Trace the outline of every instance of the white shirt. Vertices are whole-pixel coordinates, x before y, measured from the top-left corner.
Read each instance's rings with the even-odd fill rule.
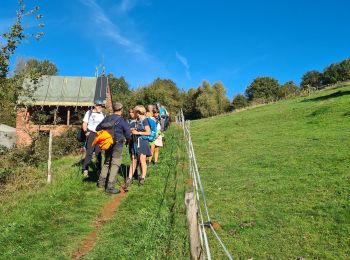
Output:
[[[88,123],[87,129],[92,132],[96,132],[96,128],[97,126],[104,118],[105,117],[102,112],[94,112],[90,110],[88,111],[87,111],[84,117],[83,122],[84,122]]]

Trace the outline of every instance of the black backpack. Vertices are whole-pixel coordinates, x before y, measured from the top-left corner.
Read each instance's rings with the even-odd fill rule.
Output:
[[[82,126],[78,131],[76,138],[78,142],[85,142],[86,140],[86,136],[84,132]],[[92,109],[91,111],[90,109],[89,114],[88,120],[89,120],[92,113]]]

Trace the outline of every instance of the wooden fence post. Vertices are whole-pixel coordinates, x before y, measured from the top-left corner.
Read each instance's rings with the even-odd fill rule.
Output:
[[[67,112],[67,126],[71,125],[70,124],[70,118],[71,112],[70,114],[70,109],[68,109]]]
[[[190,253],[191,259],[203,259],[202,251],[201,246],[199,240],[197,213],[197,208],[196,197],[195,192],[187,192],[185,195],[186,213],[188,225],[189,232],[190,248]]]
[[[50,183],[51,183],[52,179],[51,167],[51,163],[52,147],[52,130],[50,127],[49,138],[49,143],[48,160],[48,171],[47,182]]]

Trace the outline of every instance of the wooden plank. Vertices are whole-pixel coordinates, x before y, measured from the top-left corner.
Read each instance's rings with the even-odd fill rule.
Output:
[[[200,245],[198,229],[197,210],[197,206],[195,193],[193,192],[187,192],[185,195],[186,213],[189,232],[190,248],[190,253],[191,259],[203,259],[202,250]]]

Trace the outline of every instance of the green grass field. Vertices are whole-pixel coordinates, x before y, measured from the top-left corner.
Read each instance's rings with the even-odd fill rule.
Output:
[[[81,245],[83,240],[94,228],[94,221],[106,203],[112,200],[111,195],[97,189],[95,182],[84,181],[78,167],[73,165],[79,161],[80,157],[67,157],[53,162],[53,184],[45,185],[46,164],[41,165],[35,172],[31,172],[40,184],[36,185],[32,184],[21,191],[9,194],[5,192],[1,194],[0,213],[0,259],[70,259],[72,255]],[[186,172],[182,142],[178,142],[181,138],[177,129],[171,129],[167,134],[167,145],[160,154],[160,164],[158,168],[151,168],[144,187],[133,186],[120,205],[114,218],[106,222],[104,227],[97,233],[97,242],[90,254],[86,255],[85,259],[153,259],[166,258],[179,259],[188,258],[188,247],[184,203],[184,195]],[[128,155],[124,152],[124,162],[128,164]],[[22,186],[20,177],[16,182],[16,187]],[[119,175],[119,181],[124,179]]]
[[[350,168],[349,164],[350,128],[350,86],[320,91],[309,97],[300,97],[250,109],[243,112],[229,114],[191,122],[191,133],[211,216],[221,226],[217,231],[236,259],[294,259],[301,257],[308,259],[350,259]],[[37,169],[22,169],[31,173],[25,178],[18,177],[15,190],[5,186],[0,195],[0,259],[70,259],[85,238],[94,228],[94,221],[105,204],[112,200],[111,196],[96,189],[94,182],[85,181],[75,165],[79,157],[66,157],[53,162],[54,184],[45,185],[45,163]],[[150,168],[145,186],[140,187],[135,184],[120,204],[115,215],[98,231],[96,243],[84,259],[184,259],[189,258],[184,199],[188,169],[181,131],[174,127],[167,132],[167,145],[161,152],[159,166]],[[224,255],[209,232],[214,259],[223,259]],[[128,154],[124,153],[124,164],[129,164]],[[35,176],[34,184],[29,181],[30,176]]]
[[[218,231],[235,258],[246,259],[294,259],[301,257],[308,259],[350,259],[350,253],[350,157],[350,85],[318,92],[310,97],[300,97],[244,111],[191,122],[191,134],[212,218],[222,226]],[[211,242],[216,258],[220,259],[224,256],[212,237]]]
[[[80,159],[77,157],[67,157],[53,162],[53,174],[54,182],[50,185],[43,184],[32,190],[28,189],[23,191],[19,191],[6,197],[6,200],[2,200],[0,206],[0,259],[69,259],[71,253],[78,245],[82,238],[88,234],[93,228],[92,223],[96,215],[110,198],[97,190],[94,183],[88,182],[83,182],[83,177],[74,165]],[[43,180],[45,177],[45,164],[37,170],[37,174],[41,174]]]
[[[167,132],[166,139],[166,147],[161,151],[159,168],[153,167],[149,168],[149,174],[146,180],[145,186],[140,187],[135,183],[125,199],[121,203],[119,207],[115,218],[108,222],[102,229],[98,235],[97,242],[94,248],[84,259],[189,259],[189,243],[187,237],[187,231],[184,200],[185,186],[185,179],[189,176],[185,162],[184,146],[182,141],[182,137],[174,127]]]

